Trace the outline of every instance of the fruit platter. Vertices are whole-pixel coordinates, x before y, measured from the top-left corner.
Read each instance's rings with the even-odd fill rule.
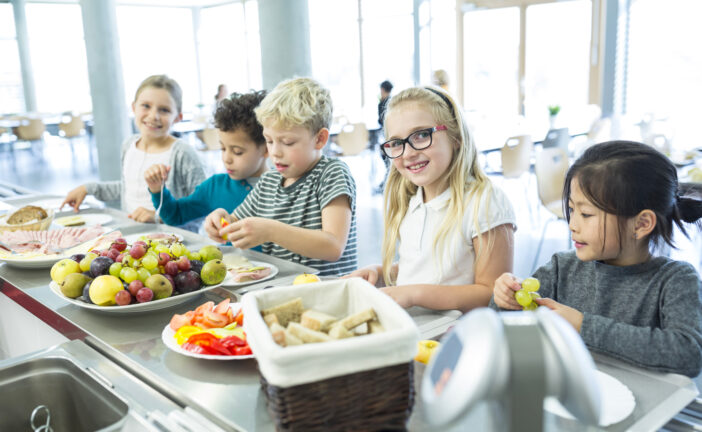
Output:
[[[102,249],[94,249],[85,254],[76,254],[55,263],[50,271],[52,292],[73,304],[80,307],[108,312],[130,312],[160,309],[181,303],[202,292],[221,285],[227,277],[231,278],[221,260],[222,252],[214,245],[205,246],[198,251],[190,251],[183,243],[175,242],[168,246],[162,242],[137,240],[130,245],[121,236]]]
[[[190,357],[213,360],[238,360],[252,358],[252,352],[243,329],[243,313],[238,303],[231,303],[228,298],[216,305],[211,301],[206,302],[194,310],[181,314],[175,314],[162,332],[162,340],[168,348],[180,354]]]

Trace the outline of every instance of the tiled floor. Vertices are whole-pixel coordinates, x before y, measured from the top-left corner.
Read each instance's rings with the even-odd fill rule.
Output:
[[[34,153],[27,149],[15,151],[14,157],[0,145],[0,180],[43,192],[62,195],[72,188],[85,182],[99,179],[95,162],[90,161],[87,138],[75,140],[73,150],[68,142],[58,137],[47,136],[42,151]],[[361,266],[380,262],[380,251],[383,230],[382,217],[382,196],[372,192],[382,179],[386,169],[378,154],[367,151],[358,156],[342,158],[349,166],[357,184],[357,217],[359,260]],[[517,217],[518,229],[515,236],[515,261],[514,272],[523,278],[531,273],[535,253],[544,224],[553,218],[546,209],[538,205],[535,178],[526,176],[517,180],[506,180],[500,177],[492,177],[496,184],[503,188],[512,200]],[[538,262],[546,262],[554,252],[569,248],[569,238],[566,224],[560,220],[549,224]],[[689,261],[699,269],[701,256],[700,235],[694,235],[692,241],[677,235],[680,249],[669,252],[674,258]],[[199,152],[210,173],[222,172],[220,153],[216,151]]]

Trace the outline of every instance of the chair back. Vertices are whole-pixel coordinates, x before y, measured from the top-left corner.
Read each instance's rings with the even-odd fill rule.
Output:
[[[202,130],[202,138],[207,150],[220,150],[221,146],[219,140],[218,132],[216,128],[209,127]]]
[[[342,156],[351,156],[359,154],[368,147],[369,135],[367,128],[364,123],[355,123],[346,126],[340,131],[337,137],[337,144],[342,150]]]
[[[16,134],[19,140],[28,141],[33,141],[41,139],[46,129],[46,127],[42,120],[38,118],[25,118],[20,118],[20,125],[16,129]]]
[[[562,148],[556,147],[544,149],[536,154],[535,163],[535,171],[539,198],[542,204],[559,218],[564,218],[563,211],[563,207],[561,203],[564,183],[569,166],[569,162],[567,154]]]
[[[533,143],[530,135],[523,135],[508,138],[501,150],[502,168],[502,173],[505,178],[515,178],[520,176],[525,172],[529,171],[531,164],[531,156],[533,147]],[[516,141],[516,144],[510,146],[510,143]]]
[[[65,138],[70,138],[75,137],[81,135],[85,128],[85,124],[79,115],[72,115],[69,117],[62,117],[62,119],[58,126],[61,133]]]
[[[550,129],[547,134],[542,143],[542,148],[546,149],[556,147],[562,148],[567,154],[570,141],[570,137],[569,133],[568,128],[560,128],[558,129]]]

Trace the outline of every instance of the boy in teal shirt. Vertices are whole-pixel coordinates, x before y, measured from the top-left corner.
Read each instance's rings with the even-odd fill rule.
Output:
[[[168,225],[180,225],[205,216],[217,208],[224,208],[231,211],[242,203],[261,175],[266,169],[265,162],[267,150],[262,127],[257,121],[254,111],[266,95],[265,91],[253,91],[246,94],[235,93],[220,103],[215,113],[215,121],[222,150],[222,161],[228,173],[213,175],[200,184],[191,195],[176,200],[167,188],[163,189],[163,201],[161,205],[161,187],[171,168],[164,165],[153,165],[144,174],[151,195],[152,202],[155,208],[161,207],[159,213],[161,219]]]

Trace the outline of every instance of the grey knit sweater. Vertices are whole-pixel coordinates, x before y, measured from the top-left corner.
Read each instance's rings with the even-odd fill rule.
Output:
[[[169,163],[171,170],[165,185],[176,199],[190,195],[200,183],[204,182],[206,175],[202,163],[194,149],[185,141],[178,139],[173,144]],[[126,209],[126,203],[124,194],[125,190],[123,179],[115,181],[86,183],[87,192],[102,201],[113,201],[120,200],[120,209]],[[123,142],[121,153],[121,163],[123,164],[127,149],[139,139],[141,135],[132,135]]]
[[[607,265],[597,261],[583,262],[572,251],[555,254],[549,263],[539,268],[533,275],[541,282],[540,294],[578,310],[584,314],[581,330],[581,337],[589,349],[608,355],[638,366],[664,372],[678,373],[692,377],[697,376],[702,368],[702,284],[696,270],[688,263],[675,261],[665,257],[656,257],[643,264],[620,267]],[[492,299],[490,307],[497,308]]]

